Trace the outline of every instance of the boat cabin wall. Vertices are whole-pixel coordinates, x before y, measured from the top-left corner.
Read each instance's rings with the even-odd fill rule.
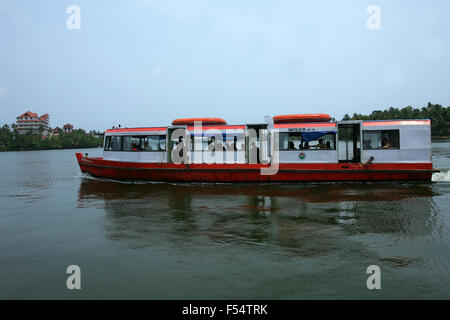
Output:
[[[167,163],[167,153],[165,149],[166,131],[162,130],[134,131],[113,131],[111,132],[107,132],[105,135],[103,158],[106,160],[130,162]]]
[[[431,126],[429,120],[395,120],[391,121],[362,121],[360,131],[361,147],[358,143],[358,150],[361,149],[361,162],[366,162],[372,157],[374,157],[373,163],[431,163]],[[274,147],[279,149],[279,163],[337,163],[340,146],[338,139],[338,124],[329,122],[322,123],[275,124],[273,128],[279,132],[279,145]],[[139,162],[168,163],[166,146],[167,142],[167,128],[145,128],[141,131],[123,130],[108,130],[105,135],[104,146],[104,159],[109,160]],[[219,135],[224,135],[224,146],[223,159],[220,163],[249,163],[248,154],[249,150],[248,129],[243,126],[229,126],[225,128],[215,127]],[[189,127],[192,141],[192,145],[188,152],[189,163],[208,163],[208,152],[193,147],[197,141],[202,148],[208,143],[204,139],[213,132],[211,128],[198,132]],[[237,137],[241,142],[236,150],[225,150],[228,142]],[[139,148],[132,148],[133,140],[129,137],[139,138]],[[273,132],[268,136],[273,142]],[[120,139],[121,146],[117,149],[117,144]],[[382,147],[386,139],[387,148]],[[145,142],[146,149],[142,149]]]
[[[167,163],[167,152],[142,152],[110,151],[104,151],[103,156],[105,160],[119,161],[130,162],[138,162],[159,163]]]
[[[274,128],[279,132],[279,163],[337,163],[338,152],[337,149],[337,130],[336,123],[331,123],[314,123],[292,124],[275,124]]]
[[[409,125],[382,125],[382,123],[369,123],[365,122],[362,127],[363,140],[362,157],[362,162],[368,161],[370,157],[374,157],[373,163],[427,163],[431,162],[431,129],[430,125],[419,125],[415,124]],[[382,144],[384,139],[389,144],[389,148],[383,148]]]

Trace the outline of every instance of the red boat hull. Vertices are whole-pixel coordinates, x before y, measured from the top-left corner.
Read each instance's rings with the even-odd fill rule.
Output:
[[[261,175],[260,169],[269,166],[260,164],[196,164],[182,165],[163,163],[147,163],[112,161],[99,158],[84,157],[80,152],[76,155],[81,171],[96,177],[124,180],[138,180],[184,182],[302,182],[325,181],[430,181],[433,172],[438,172],[432,169],[432,163],[407,163],[373,164],[366,166],[350,163],[326,164],[280,164],[278,173],[274,175]]]

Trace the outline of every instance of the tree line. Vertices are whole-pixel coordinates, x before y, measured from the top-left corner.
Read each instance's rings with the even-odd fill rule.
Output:
[[[354,113],[351,117],[347,114],[345,114],[342,120],[378,120],[401,119],[431,119],[431,135],[434,137],[450,137],[450,107],[442,107],[442,105],[437,104],[433,104],[429,102],[427,106],[420,109],[409,106],[400,109],[392,107],[383,111],[379,110],[372,111],[372,113],[368,115]]]
[[[6,124],[0,129],[0,151],[14,151],[37,150],[60,149],[87,148],[93,148],[102,146],[103,142],[103,135],[101,132],[91,131],[87,133],[84,129],[76,129],[67,133],[62,132],[58,135],[54,135],[43,138],[41,134],[32,134],[31,130],[24,134],[19,134],[14,125],[10,126]]]

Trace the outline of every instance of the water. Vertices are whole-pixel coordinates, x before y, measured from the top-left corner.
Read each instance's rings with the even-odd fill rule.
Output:
[[[444,171],[433,176],[433,183],[253,185],[137,183],[121,183],[91,178],[80,173],[74,154],[78,150],[68,150],[0,153],[0,299],[91,299],[95,298],[174,299],[345,299],[450,298],[450,142],[435,142],[433,146],[434,166]],[[67,290],[66,285],[66,267],[74,264],[81,267],[81,290]],[[374,264],[381,268],[381,290],[368,290],[366,268]],[[93,156],[102,154],[100,149],[82,150]]]

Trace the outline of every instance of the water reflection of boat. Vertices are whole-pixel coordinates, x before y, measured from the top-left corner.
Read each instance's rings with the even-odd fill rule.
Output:
[[[179,184],[166,184],[120,183],[87,178],[82,178],[79,190],[79,206],[103,208],[114,227],[109,229],[114,239],[121,239],[129,237],[145,242],[150,240],[156,234],[194,236],[207,236],[216,241],[275,242],[288,247],[300,246],[300,241],[317,241],[322,242],[326,239],[337,237],[337,233],[344,231],[350,233],[388,233],[399,236],[428,235],[437,230],[433,186],[428,184],[392,185],[378,184],[315,184],[306,186],[290,185],[271,185]],[[314,239],[314,234],[322,239]],[[192,240],[187,236],[186,241]]]
[[[387,184],[381,183],[365,184],[336,183],[334,184],[320,183],[304,185],[277,184],[273,185],[249,184],[240,184],[236,185],[207,183],[191,184],[151,183],[142,183],[138,181],[131,181],[120,183],[94,178],[83,178],[80,187],[79,199],[100,198],[108,199],[134,197],[145,198],[156,192],[167,192],[168,197],[175,196],[172,200],[177,204],[180,197],[184,197],[188,194],[193,195],[224,195],[254,197],[254,198],[267,197],[271,198],[278,197],[298,198],[306,202],[318,203],[356,201],[395,201],[407,198],[430,197],[434,195],[432,186],[425,184],[406,184],[395,183]]]

